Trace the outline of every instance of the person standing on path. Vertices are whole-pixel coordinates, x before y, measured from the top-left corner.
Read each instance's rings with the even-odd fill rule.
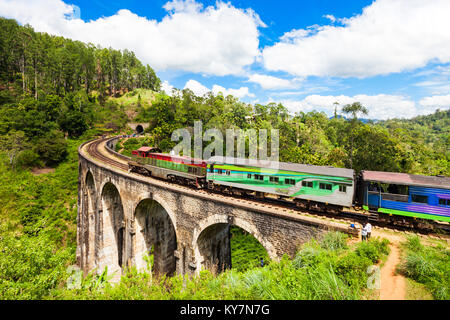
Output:
[[[362,228],[361,232],[362,240],[362,241],[366,241],[367,239],[367,231],[366,226],[365,224]]]
[[[367,233],[366,238],[368,240],[370,239],[372,228],[372,226],[369,221],[367,221],[365,227]]]

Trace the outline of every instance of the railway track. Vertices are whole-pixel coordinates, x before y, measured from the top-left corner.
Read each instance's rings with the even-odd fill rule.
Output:
[[[202,189],[198,189],[191,187],[175,184],[176,187],[189,192],[195,192],[213,198],[228,199],[232,198],[233,200],[250,207],[263,207],[275,209],[282,211],[292,211],[298,214],[323,219],[321,220],[333,221],[337,220],[342,222],[353,223],[357,222],[362,223],[368,218],[367,214],[356,212],[342,212],[338,214],[331,215],[325,212],[311,210],[307,211],[298,207],[291,201],[268,198],[260,199],[248,196],[243,196],[231,194],[224,195],[214,191]],[[100,145],[112,137],[108,137],[95,140],[88,145],[87,152],[90,156],[104,163],[127,172],[129,168],[127,163],[122,159],[119,161],[107,156],[99,151]],[[411,231],[412,228],[403,226],[393,225],[371,221],[372,225],[383,228],[393,229],[397,231]],[[450,234],[450,225],[439,224],[435,226],[441,233]],[[158,180],[161,184],[173,186],[174,184],[161,179],[151,178]],[[433,232],[422,230],[413,230],[416,232],[427,235],[432,234]]]
[[[89,144],[88,149],[88,154],[104,163],[111,165],[111,166],[119,168],[123,170],[128,171],[128,165],[118,161],[106,156],[99,152],[99,145],[104,142],[111,138],[104,138],[96,140]]]

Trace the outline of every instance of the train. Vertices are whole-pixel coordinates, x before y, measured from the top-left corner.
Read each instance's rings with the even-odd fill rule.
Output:
[[[303,209],[335,214],[355,212],[371,220],[415,227],[431,225],[435,222],[446,225],[450,223],[450,178],[445,176],[427,176],[402,173],[363,170],[357,176],[353,169],[339,168],[328,166],[322,166],[218,156],[213,156],[207,160],[163,153],[158,148],[145,146],[133,151],[128,165],[129,171],[197,188],[206,189],[225,194],[253,197],[257,199],[270,199],[274,201],[288,201]]]

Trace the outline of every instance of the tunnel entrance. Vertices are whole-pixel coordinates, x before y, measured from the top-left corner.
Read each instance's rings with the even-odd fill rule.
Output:
[[[135,217],[136,221],[135,226],[136,230],[135,235],[135,264],[138,269],[150,271],[156,274],[172,276],[176,269],[175,250],[177,249],[177,245],[175,229],[170,217],[165,209],[157,202],[151,199],[145,199],[139,203],[135,211]],[[151,266],[151,270],[147,269]]]
[[[136,133],[141,134],[145,131],[144,130],[143,126],[139,124],[139,125],[136,126]]]

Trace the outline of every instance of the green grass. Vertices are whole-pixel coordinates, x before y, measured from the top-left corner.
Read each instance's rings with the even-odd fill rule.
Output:
[[[109,98],[110,100],[118,103],[126,107],[137,106],[139,100],[139,96],[140,96],[142,105],[147,104],[147,105],[151,104],[151,102],[155,100],[157,93],[149,89],[144,89],[140,88],[129,92],[117,98],[111,97]]]
[[[408,300],[433,300],[433,296],[424,284],[419,283],[409,278],[406,278],[406,295],[405,299]]]
[[[434,246],[426,246],[422,244],[418,236],[410,236],[403,245],[403,249],[405,253],[398,271],[408,278],[413,280],[418,283],[423,284],[436,300],[450,300],[450,250],[441,244]]]
[[[64,283],[67,279],[66,268],[75,263],[78,172],[78,162],[77,149],[85,137],[79,140],[68,140],[68,148],[69,154],[66,160],[58,166],[54,172],[35,176],[28,170],[11,171],[4,156],[0,157],[0,200],[2,204],[0,208],[0,218],[2,222],[0,228],[0,299],[40,299],[48,295],[50,291]]]
[[[263,267],[250,268],[245,271],[229,270],[217,276],[212,275],[209,271],[201,271],[199,276],[190,278],[179,275],[169,278],[164,277],[158,278],[143,272],[138,272],[134,269],[129,270],[126,275],[122,276],[121,282],[115,285],[104,282],[100,285],[94,286],[99,281],[94,277],[89,277],[83,281],[82,288],[70,290],[62,288],[52,290],[47,298],[58,299],[188,299],[198,300],[215,299],[219,300],[228,299],[236,299],[247,300],[259,299],[268,300],[272,299],[287,300],[344,300],[367,299],[373,297],[373,290],[367,289],[366,284],[368,276],[364,267],[373,263],[360,248],[360,243],[350,246],[330,248],[325,239],[311,241],[303,245],[293,260],[285,256],[278,262],[273,262]],[[378,260],[382,258],[387,246],[387,242],[372,238],[365,246],[371,247],[371,252],[376,251]],[[355,278],[359,281],[348,281]]]

